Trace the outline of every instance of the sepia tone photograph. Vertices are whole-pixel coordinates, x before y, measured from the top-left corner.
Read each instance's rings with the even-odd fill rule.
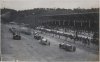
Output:
[[[1,1],[0,11],[1,11],[0,15],[1,19],[0,26],[0,33],[1,35],[0,40],[1,38],[0,47],[0,61],[3,62],[99,62],[99,0],[1,0],[0,3]]]

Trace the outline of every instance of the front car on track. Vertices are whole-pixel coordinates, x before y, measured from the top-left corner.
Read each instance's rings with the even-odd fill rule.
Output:
[[[39,43],[43,45],[49,45],[50,47],[50,42],[46,39],[44,38],[40,40]]]
[[[59,44],[59,48],[63,49],[67,51],[70,51],[75,52],[76,51],[76,47],[69,44],[61,43]]]

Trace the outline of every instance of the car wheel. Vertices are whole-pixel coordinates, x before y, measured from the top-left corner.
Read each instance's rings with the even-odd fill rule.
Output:
[[[13,38],[14,40],[14,37]]]
[[[73,50],[74,53],[76,51],[76,47],[74,47]]]
[[[60,49],[62,47],[60,43],[59,45]]]
[[[21,36],[19,37],[20,39],[21,41]]]
[[[50,41],[48,45],[50,46]]]

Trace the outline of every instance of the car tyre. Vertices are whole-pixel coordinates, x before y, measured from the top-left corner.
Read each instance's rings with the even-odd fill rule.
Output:
[[[50,42],[48,44],[50,47]]]
[[[59,45],[60,49],[62,47],[60,43]]]

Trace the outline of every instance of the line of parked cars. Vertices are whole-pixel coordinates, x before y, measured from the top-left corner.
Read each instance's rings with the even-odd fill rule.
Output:
[[[59,48],[63,49],[67,51],[74,52],[76,51],[76,47],[72,45],[64,43],[60,43],[59,46]],[[50,41],[49,43],[48,39],[46,39],[38,34],[34,35],[34,38],[37,40],[39,40],[39,43],[43,45],[49,45],[50,47]]]

